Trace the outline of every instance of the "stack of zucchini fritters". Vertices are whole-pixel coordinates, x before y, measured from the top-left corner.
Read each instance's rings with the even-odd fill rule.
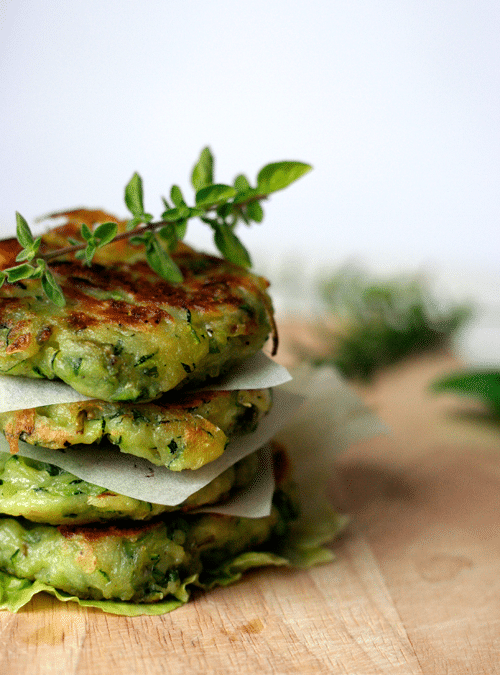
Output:
[[[60,379],[91,400],[2,413],[0,425],[12,452],[0,454],[0,569],[21,579],[38,580],[76,597],[150,603],[170,598],[187,600],[186,582],[195,582],[205,586],[217,578],[223,566],[244,552],[257,551],[284,534],[295,509],[281,480],[270,517],[242,518],[205,513],[189,513],[190,509],[221,502],[251,482],[257,470],[256,452],[239,461],[177,507],[163,506],[127,497],[89,483],[54,465],[16,455],[19,440],[42,447],[78,452],[78,444],[101,443],[174,470],[196,470],[221,455],[232,436],[253,430],[272,405],[270,390],[207,391],[205,386],[236,364],[259,351],[274,329],[266,281],[224,260],[198,253],[181,244],[174,256],[185,280],[175,285],[162,280],[148,266],[140,249],[120,240],[99,251],[90,267],[69,256],[50,265],[66,297],[66,307],[58,308],[44,296],[36,279],[4,285],[0,292],[0,373],[35,378]],[[66,214],[67,223],[44,234],[41,252],[57,249],[78,237],[80,223],[94,224],[95,212],[80,211]],[[20,247],[15,239],[0,242],[1,268],[12,266]]]

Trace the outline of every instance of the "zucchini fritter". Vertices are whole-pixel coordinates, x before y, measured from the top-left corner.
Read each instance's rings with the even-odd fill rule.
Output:
[[[155,504],[124,496],[85,481],[54,465],[7,453],[0,453],[0,514],[23,517],[34,522],[56,525],[65,524],[83,524],[128,518],[134,520],[149,520],[160,514],[173,511],[185,511],[221,502],[250,483],[258,470],[258,455],[254,452],[227,469],[204,487],[193,494],[183,503],[174,507]]]
[[[173,256],[184,277],[181,283],[171,283],[163,280],[152,271],[138,248],[122,242],[104,247],[90,267],[71,257],[51,262],[51,269],[64,293],[67,303],[64,308],[57,307],[44,297],[37,280],[28,279],[12,284],[5,283],[0,290],[0,373],[38,378],[61,379],[80,393],[107,401],[146,401],[155,399],[165,392],[188,383],[199,383],[219,375],[233,365],[260,350],[273,328],[271,301],[266,291],[268,284],[266,280],[222,259],[197,252],[181,243]],[[69,237],[75,236],[75,227],[64,226],[44,236],[40,251],[45,253],[67,242]],[[15,239],[0,241],[0,261],[3,269],[12,265],[20,248]]]
[[[96,400],[51,405],[0,414],[0,428],[4,433],[14,453],[20,440],[51,449],[60,449],[76,444],[90,444],[105,439],[118,446],[122,452],[145,458],[155,465],[165,466],[171,470],[196,469],[214,460],[222,454],[230,438],[239,433],[254,431],[261,417],[269,411],[272,401],[271,390],[236,390],[232,391],[206,391],[166,396],[154,403],[113,403]]]
[[[58,526],[34,524],[22,519],[0,518],[0,569],[23,579],[38,580],[80,598],[107,599],[149,603],[172,597],[187,601],[186,583],[199,581],[208,585],[212,579],[217,581],[217,571],[243,552],[259,550],[266,542],[272,547],[272,540],[285,534],[289,519],[295,515],[294,508],[282,508],[289,498],[278,489],[276,504],[270,516],[262,518],[244,518],[212,514],[180,515],[176,513],[167,515],[161,520],[145,524],[114,525]]]

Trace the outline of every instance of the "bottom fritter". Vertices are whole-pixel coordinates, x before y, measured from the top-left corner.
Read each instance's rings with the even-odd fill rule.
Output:
[[[176,512],[154,521],[139,524],[131,522],[118,525],[55,526],[32,523],[22,518],[4,517],[0,519],[0,569],[20,579],[38,580],[50,586],[83,599],[113,599],[132,602],[153,603],[169,598],[187,601],[186,584],[196,580],[205,587],[213,580],[222,583],[223,567],[241,554],[269,550],[276,551],[280,540],[286,535],[289,524],[297,515],[296,504],[287,492],[280,488],[275,493],[271,515],[263,518],[245,518],[212,514],[183,515]]]

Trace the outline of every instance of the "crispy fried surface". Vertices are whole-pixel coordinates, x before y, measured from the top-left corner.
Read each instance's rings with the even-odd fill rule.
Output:
[[[266,280],[224,260],[197,252],[182,244],[173,255],[184,276],[183,282],[175,284],[164,281],[149,268],[139,249],[121,241],[99,250],[91,268],[71,257],[51,262],[51,268],[67,299],[66,308],[57,308],[43,296],[38,281],[29,279],[13,284],[5,284],[0,291],[0,372],[31,377],[60,378],[83,394],[105,400],[153,400],[164,392],[192,381],[199,382],[218,375],[236,362],[250,356],[262,347],[272,329],[272,311]],[[68,235],[77,238],[76,221],[92,220],[103,213],[80,210],[66,216],[69,222],[45,235],[41,250],[46,252],[67,244]],[[0,260],[4,268],[12,265],[20,246],[13,240],[0,241]]]

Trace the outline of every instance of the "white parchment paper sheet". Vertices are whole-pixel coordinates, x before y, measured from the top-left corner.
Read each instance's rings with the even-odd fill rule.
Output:
[[[270,413],[261,422],[256,432],[233,440],[221,458],[195,471],[173,472],[130,455],[126,455],[107,445],[80,446],[73,450],[59,451],[36,447],[20,442],[20,454],[59,466],[83,479],[124,495],[151,502],[176,506],[241,458],[266,445],[272,437],[284,443],[291,457],[306,523],[308,508],[314,513],[318,503],[318,496],[334,469],[334,458],[352,444],[387,432],[386,427],[358,398],[336,371],[326,367],[318,369],[303,367],[294,372],[294,380],[274,391],[274,404]],[[245,517],[262,517],[270,513],[274,485],[270,449],[259,451],[259,472],[251,485],[222,506],[209,507],[201,510]],[[0,451],[9,452],[9,445],[0,434]]]
[[[255,432],[234,438],[220,457],[199,469],[174,472],[164,467],[154,465],[144,459],[122,453],[113,446],[106,444],[77,445],[64,450],[53,450],[30,445],[23,442],[19,442],[19,455],[56,465],[84,480],[123,495],[153,503],[175,506],[186,500],[189,496],[203,487],[234,463],[266,444],[286,422],[290,420],[303,402],[303,397],[277,388],[274,392],[274,402],[270,412],[262,419]],[[8,453],[9,447],[5,438],[0,435],[0,451]]]
[[[358,442],[389,433],[388,429],[379,418],[370,411],[337,372],[329,367],[314,368],[304,364],[293,372],[294,378],[284,389],[299,392],[306,397],[306,401],[291,421],[282,427],[276,436],[289,450],[293,464],[301,507],[301,516],[295,527],[303,539],[307,538],[311,546],[325,540],[324,533],[318,523],[328,524],[334,514],[329,500],[326,496],[328,484],[335,471],[335,459],[350,446]]]
[[[31,408],[53,404],[76,402],[90,399],[63,382],[57,380],[35,379],[16,376],[0,375],[0,413],[10,411]],[[287,370],[273,361],[262,352],[255,355],[233,369],[214,385],[208,386],[204,389],[217,390],[260,389],[276,387],[290,380],[291,376]]]

